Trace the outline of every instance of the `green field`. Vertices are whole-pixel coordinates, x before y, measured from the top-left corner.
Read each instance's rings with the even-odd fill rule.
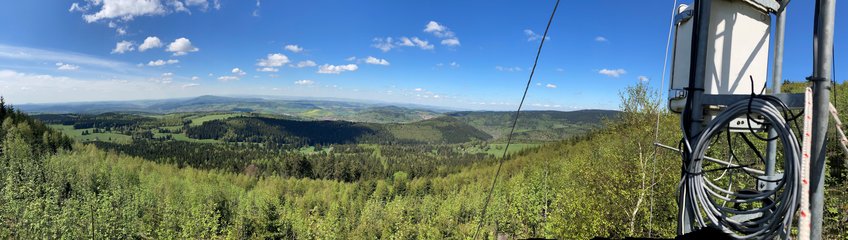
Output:
[[[244,116],[244,114],[240,113],[225,113],[221,114],[217,114],[205,115],[193,118],[187,118],[193,121],[189,124],[192,126],[199,126],[203,124],[205,122],[215,120],[220,120],[229,118],[234,117]]]
[[[51,124],[49,126],[55,129],[59,130],[63,133],[73,138],[84,142],[93,141],[102,141],[118,143],[127,144],[132,142],[132,137],[130,136],[117,133],[91,133],[87,135],[82,135],[83,131],[87,131],[91,132],[95,129],[91,128],[87,129],[74,129],[72,125]]]
[[[497,157],[501,157],[506,146],[506,143],[492,143],[487,145],[487,148],[483,148],[476,146],[464,149],[465,152],[470,153],[486,153],[493,156]],[[509,147],[508,154],[514,154],[522,150],[541,146],[543,144],[537,143],[511,143]]]

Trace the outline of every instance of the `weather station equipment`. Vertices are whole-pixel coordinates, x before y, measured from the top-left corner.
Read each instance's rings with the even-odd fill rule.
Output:
[[[681,178],[678,191],[678,235],[686,235],[708,228],[715,228],[736,239],[821,239],[824,191],[825,139],[828,122],[835,8],[835,0],[816,0],[812,74],[808,79],[812,86],[805,93],[781,94],[783,55],[783,43],[788,0],[694,0],[691,5],[680,5],[675,9],[672,60],[668,98],[668,109],[680,115],[683,136],[677,147],[660,146],[680,151],[682,159]],[[797,226],[797,235],[789,230]]]

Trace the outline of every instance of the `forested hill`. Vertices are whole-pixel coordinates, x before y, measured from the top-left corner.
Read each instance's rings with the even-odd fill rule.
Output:
[[[200,96],[195,98],[177,99],[97,102],[66,103],[44,104],[25,104],[18,107],[24,111],[31,113],[58,113],[97,114],[111,112],[135,112],[153,114],[184,113],[195,112],[246,112],[290,116],[303,119],[316,120],[343,120],[359,122],[392,123],[420,121],[438,116],[446,110],[437,108],[417,106],[398,106],[382,103],[369,103],[352,101],[332,100],[297,100],[249,97]]]
[[[526,141],[551,140],[558,140],[565,139],[582,134],[590,130],[602,126],[603,119],[613,119],[621,112],[612,110],[579,110],[570,112],[554,111],[525,111],[521,112],[519,121],[516,126],[516,131],[513,139]],[[451,116],[476,128],[484,131],[495,138],[501,138],[509,133],[514,112],[468,111],[447,113],[447,116]]]
[[[360,123],[341,121],[301,121],[262,117],[234,117],[226,119],[207,121],[198,126],[188,127],[186,131],[186,136],[197,139],[212,139],[230,142],[241,142],[293,144],[300,146],[318,144],[385,143],[462,143],[476,140],[481,141],[490,140],[491,136],[473,127],[449,117],[441,117],[412,123],[392,124]]]
[[[77,143],[69,150],[62,135],[47,128],[39,122],[14,111],[0,111],[0,177],[0,239],[351,239],[471,239],[482,219],[480,239],[528,238],[589,239],[597,236],[614,238],[635,237],[673,238],[675,233],[676,211],[675,194],[680,176],[679,153],[654,149],[654,124],[660,107],[642,83],[626,91],[625,103],[638,105],[606,122],[603,128],[578,138],[546,144],[542,147],[509,156],[500,169],[491,158],[479,159],[479,154],[459,163],[450,153],[456,146],[432,148],[427,143],[415,147],[379,149],[376,145],[335,147],[350,150],[308,153],[322,159],[310,159],[304,155],[273,157],[257,160],[237,172],[199,169],[166,161],[154,161]],[[848,235],[848,192],[842,158],[836,147],[828,147],[828,172],[823,239],[845,239]],[[658,142],[675,143],[680,137],[676,115],[661,112]],[[500,173],[484,220],[479,217],[496,171]],[[837,97],[837,106],[843,111],[848,105],[846,97]],[[265,151],[254,144],[234,145],[228,146]],[[362,163],[365,156],[373,156],[373,160]],[[843,83],[839,88],[848,91]]]

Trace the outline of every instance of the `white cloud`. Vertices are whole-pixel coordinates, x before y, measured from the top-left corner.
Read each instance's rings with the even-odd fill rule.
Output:
[[[431,33],[440,38],[448,38],[453,37],[456,35],[451,31],[444,25],[439,24],[439,23],[434,21],[430,21],[425,27],[424,32],[426,32]]]
[[[292,44],[284,46],[284,49],[291,52],[296,53],[302,52],[304,49],[301,47],[297,45],[290,45]]]
[[[59,62],[58,62],[54,65],[56,65],[58,70],[71,71],[78,70],[79,68],[79,66],[65,63]]]
[[[454,61],[450,63],[449,66],[453,67],[455,68],[461,66],[456,62]]]
[[[426,26],[424,30],[426,32],[442,32],[446,30],[446,27],[434,21],[430,21]]]
[[[390,37],[384,38],[377,38],[373,39],[374,43],[372,46],[381,50],[384,52],[388,52],[392,49],[399,47],[417,47],[424,50],[429,50],[434,49],[434,45],[425,40],[415,37],[410,38],[408,37],[400,37],[398,41],[393,41],[394,39]]]
[[[257,71],[264,72],[278,72],[279,70],[278,68],[268,67],[265,67],[257,69]]]
[[[533,41],[538,40],[542,38],[542,35],[540,35],[529,29],[525,29],[524,32],[527,38],[527,41]],[[544,39],[549,40],[551,39],[549,36]]]
[[[354,56],[352,56],[345,59],[347,61],[355,61],[356,59],[356,57]]]
[[[417,92],[421,92],[426,91],[422,88],[415,88],[414,91]]]
[[[171,52],[173,52],[174,57],[175,56],[179,56],[187,54],[189,52],[195,52],[200,50],[196,47],[192,45],[191,41],[189,39],[182,37],[184,38],[179,38],[177,39],[173,42],[169,44],[166,50],[166,51]]]
[[[71,12],[80,11],[78,12],[83,12],[88,11],[88,7],[87,6],[85,7],[79,5],[79,3],[75,3],[77,2],[73,3],[72,4],[68,11]]]
[[[134,43],[127,41],[123,41],[116,43],[116,47],[111,51],[112,54],[119,53],[117,54],[122,54],[126,52],[132,51],[136,48],[134,48]]]
[[[298,68],[311,67],[317,66],[317,63],[313,61],[309,60],[304,60],[306,61],[301,61],[294,65],[290,65],[290,66]]]
[[[268,54],[266,58],[257,60],[258,61],[256,65],[262,67],[279,67],[284,65],[285,64],[290,62],[289,58],[285,55],[278,53],[274,53],[272,54]]]
[[[650,80],[647,76],[646,76],[641,75],[637,77],[638,80],[642,82],[646,82]]]
[[[452,46],[460,46],[460,42],[459,42],[458,38],[449,38],[441,41],[442,46],[443,45]]]
[[[189,88],[198,86],[201,84],[195,83],[188,83],[183,85],[182,84],[182,88]]]
[[[623,69],[602,69],[597,73],[604,75],[612,77],[618,77],[624,74],[626,74],[626,71]]]
[[[96,22],[102,20],[109,20],[116,19],[120,21],[128,22],[139,16],[148,16],[165,15],[176,12],[180,12],[191,13],[188,7],[199,7],[201,11],[206,11],[209,5],[208,0],[185,0],[181,1],[175,0],[87,0],[84,5],[74,2],[69,8],[68,12],[81,12],[84,20],[89,23]],[[220,0],[212,0],[215,9],[220,9]],[[93,10],[96,12],[89,12]]]
[[[38,49],[5,45],[0,44],[0,59],[11,59],[18,62],[27,61],[42,63],[45,62],[59,62],[68,63],[76,65],[99,67],[109,69],[120,69],[127,68],[128,64],[119,61],[109,60],[87,55],[73,52],[61,52]]]
[[[225,82],[232,81],[240,80],[240,78],[235,76],[221,76],[217,78],[219,79],[217,80]]]
[[[149,49],[162,47],[163,45],[161,41],[158,37],[152,36],[148,36],[144,41],[138,48],[139,52],[143,52]]]
[[[385,37],[387,38],[374,38],[373,40],[374,44],[372,44],[372,46],[381,50],[384,52],[387,52],[396,47],[398,47],[391,41],[394,40],[390,37]]]
[[[547,88],[557,88],[557,85],[549,83],[544,86]]]
[[[184,97],[199,95],[201,93],[186,93],[178,87],[170,86],[158,76],[154,79],[140,76],[111,76],[105,79],[87,78],[78,78],[18,72],[11,70],[0,70],[0,91],[7,100],[16,103],[76,102],[81,101],[107,101],[140,99]],[[26,88],[30,91],[21,91]]]
[[[379,59],[371,56],[368,56],[365,61],[366,63],[370,64],[387,66],[391,64],[386,60],[384,59]]]
[[[416,37],[413,37],[411,40],[415,45],[416,46],[424,50],[430,50],[434,48],[434,45],[428,43],[430,42],[423,40],[422,40]]]
[[[77,10],[85,12],[92,7],[100,7],[100,10],[91,14],[84,14],[83,17],[85,21],[89,23],[104,19],[113,19],[115,18],[127,21],[131,20],[135,17],[149,15],[164,15],[167,11],[166,7],[157,0],[144,0],[140,1],[134,0],[93,0],[91,1],[87,1],[88,5],[81,7],[75,3],[71,7],[71,11]]]
[[[522,71],[522,68],[518,67],[507,67],[497,66],[494,68],[498,71],[507,72],[513,72]]]
[[[298,80],[293,82],[295,83],[293,84],[300,85],[310,85],[314,84],[314,81],[312,80]]]
[[[247,73],[238,68],[233,68],[231,71],[233,74],[241,76],[247,75],[245,74]]]
[[[597,36],[594,40],[598,42],[608,42],[608,39],[602,36]]]
[[[179,60],[172,59],[166,60],[158,59],[160,60],[150,61],[146,64],[149,66],[163,66],[169,64],[174,64],[179,63]]]
[[[196,76],[194,76],[190,79],[193,81],[196,81],[200,80],[200,77]]]
[[[456,37],[454,32],[450,31],[450,29],[446,26],[434,21],[430,21],[425,27],[424,32],[431,33],[437,37],[444,39],[440,43],[447,46],[453,47],[460,46],[460,40]]]
[[[333,65],[325,64],[321,66],[320,65],[318,72],[316,73],[329,74],[338,74],[345,71],[355,71],[359,68],[356,64],[338,65]]]

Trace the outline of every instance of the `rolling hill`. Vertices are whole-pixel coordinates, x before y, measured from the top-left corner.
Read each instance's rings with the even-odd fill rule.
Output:
[[[593,129],[601,126],[603,119],[610,119],[616,117],[619,112],[611,110],[579,110],[577,111],[564,112],[558,111],[522,111],[516,127],[516,131],[513,139],[521,141],[545,141],[565,139],[577,135],[585,133]],[[497,139],[504,138],[508,133],[514,116],[514,112],[493,112],[489,111],[477,112],[464,111],[448,113],[447,115],[483,131]]]

